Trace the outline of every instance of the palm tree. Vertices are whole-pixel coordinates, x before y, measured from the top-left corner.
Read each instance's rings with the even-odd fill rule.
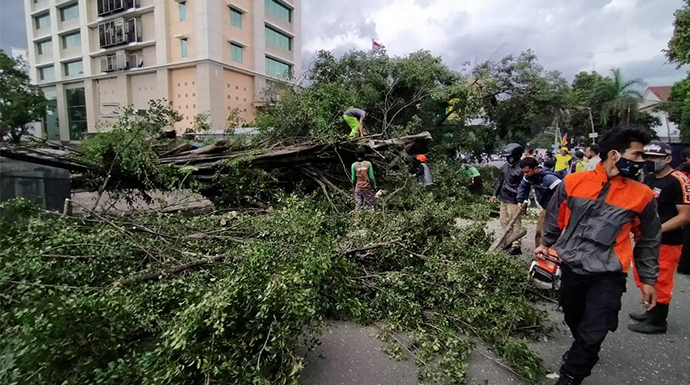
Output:
[[[601,106],[601,112],[600,117],[602,125],[608,125],[609,119],[613,119],[613,126],[614,126],[624,121],[628,124],[637,117],[639,104],[644,96],[637,90],[633,88],[637,86],[643,87],[646,84],[640,79],[635,79],[624,81],[621,74],[620,68],[611,69],[613,77],[608,77],[599,82],[595,88],[593,94],[592,102]]]

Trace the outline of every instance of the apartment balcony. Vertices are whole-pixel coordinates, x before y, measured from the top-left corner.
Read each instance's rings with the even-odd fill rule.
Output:
[[[139,19],[126,19],[120,18],[100,24],[98,27],[99,48],[103,49],[140,42],[142,41],[142,26]]]
[[[97,17],[104,17],[115,14],[121,13],[133,9],[140,7],[140,0],[96,0],[97,8]]]
[[[139,68],[144,66],[144,59],[142,55],[134,54],[121,53],[119,54],[111,55],[101,58],[100,65],[101,72],[109,72],[122,71],[130,69]]]

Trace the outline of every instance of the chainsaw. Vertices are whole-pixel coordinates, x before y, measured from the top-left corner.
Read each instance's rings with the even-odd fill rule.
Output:
[[[549,248],[549,252],[544,260],[536,260],[532,262],[528,275],[530,281],[539,289],[558,291],[560,289],[561,281],[561,271],[560,267],[561,261],[555,250]]]

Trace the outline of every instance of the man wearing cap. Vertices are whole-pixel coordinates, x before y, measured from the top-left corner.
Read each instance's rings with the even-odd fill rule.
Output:
[[[554,169],[554,173],[560,178],[563,179],[567,174],[569,165],[573,157],[568,153],[568,149],[562,146],[560,154],[556,154],[556,161]]]
[[[639,333],[652,334],[665,333],[667,329],[667,319],[674,283],[674,276],[681,254],[683,239],[683,232],[682,227],[690,222],[690,183],[684,174],[674,170],[671,166],[673,155],[672,147],[666,143],[660,142],[653,142],[644,147],[647,171],[651,173],[645,179],[645,184],[653,190],[658,204],[658,214],[661,221],[662,241],[659,256],[659,275],[655,288],[658,294],[657,306],[649,311],[638,313],[629,313],[632,319],[639,322],[628,326],[631,331]],[[635,269],[634,275],[637,286],[641,288],[642,284]]]
[[[359,136],[364,137],[365,133],[363,127],[363,122],[366,115],[366,112],[363,110],[355,108],[350,108],[344,112],[343,119],[347,123],[351,130],[349,137],[352,139],[356,138]]]

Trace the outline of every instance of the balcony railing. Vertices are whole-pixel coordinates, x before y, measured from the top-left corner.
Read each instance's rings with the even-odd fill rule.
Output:
[[[100,48],[105,48],[142,41],[141,25],[139,19],[131,19],[125,20],[121,18],[103,23],[98,26],[99,36],[99,44]]]
[[[136,54],[118,54],[114,55],[111,55],[101,59],[101,72],[107,72],[120,71],[129,69],[142,67],[144,63],[143,60],[143,56]]]
[[[129,9],[136,8],[140,7],[140,0],[97,0],[97,12],[98,16],[104,16],[120,12],[123,12]]]

